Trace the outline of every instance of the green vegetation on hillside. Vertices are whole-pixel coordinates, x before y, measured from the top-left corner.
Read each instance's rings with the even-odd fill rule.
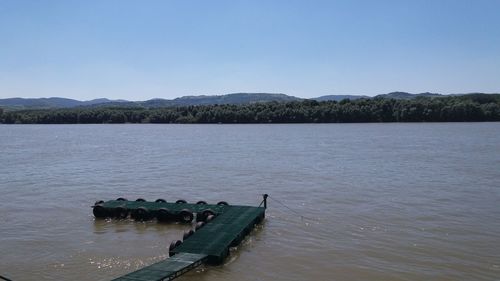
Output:
[[[0,122],[8,124],[78,124],[101,123],[337,123],[360,122],[452,122],[475,121],[500,121],[500,95],[472,94],[471,95],[442,97],[420,97],[412,100],[379,98],[320,102],[312,100],[285,102],[273,102],[236,105],[205,105],[158,108],[103,107],[91,108],[84,107],[67,109],[29,110],[0,112]]]

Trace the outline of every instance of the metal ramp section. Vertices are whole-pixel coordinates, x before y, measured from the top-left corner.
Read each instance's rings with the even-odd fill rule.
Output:
[[[202,264],[208,256],[204,254],[182,253],[175,254],[176,255],[164,260],[138,270],[113,280],[114,281],[157,281],[172,280],[194,268]]]
[[[196,253],[208,255],[207,262],[211,264],[220,264],[227,256],[229,252],[229,247],[237,246],[254,227],[254,225],[261,222],[265,214],[265,209],[261,207],[233,206],[229,206],[226,210],[212,221],[201,228],[179,246],[172,251],[175,253]]]

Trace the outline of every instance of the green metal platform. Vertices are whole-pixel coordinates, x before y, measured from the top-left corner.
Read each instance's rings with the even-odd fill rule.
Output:
[[[211,209],[217,214],[222,214],[227,207],[234,207],[232,206],[209,204],[197,204],[161,202],[149,202],[125,201],[111,200],[103,203],[102,204],[103,207],[111,209],[119,207],[123,207],[131,211],[132,211],[141,207],[145,207],[153,212],[157,211],[162,208],[166,208],[173,212],[179,212],[184,209],[189,209],[195,213],[200,212],[206,209]]]
[[[215,218],[207,222],[179,245],[169,251],[171,257],[159,262],[118,278],[113,281],[141,281],[172,280],[177,277],[203,263],[212,264],[221,264],[229,254],[229,248],[236,246],[248,235],[255,225],[261,222],[265,216],[265,207],[240,206],[205,204],[172,203],[160,202],[144,202],[111,200],[111,201],[96,203],[94,210],[98,206],[106,211],[109,216],[113,216],[115,210],[119,209],[128,213],[136,212],[140,208],[146,208],[148,212],[147,219],[153,219],[157,216],[160,209],[168,209],[175,217],[183,210],[190,210],[200,220],[207,219],[200,216],[204,210],[210,210],[215,214]]]
[[[202,264],[202,263],[207,257],[207,255],[202,254],[180,253],[179,254],[136,271],[115,279],[113,281],[153,281],[172,280],[180,276],[190,270]]]
[[[229,247],[238,245],[249,232],[253,229],[254,225],[261,222],[264,217],[265,208],[240,206],[228,206],[223,213],[218,216],[212,221],[199,230],[182,244],[173,250],[174,253],[200,253],[208,255],[207,263],[214,264],[220,264],[227,256],[229,252]]]

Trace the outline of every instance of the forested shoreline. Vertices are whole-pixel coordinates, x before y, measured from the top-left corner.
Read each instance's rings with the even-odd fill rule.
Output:
[[[0,123],[7,124],[91,124],[114,123],[244,123],[345,123],[368,122],[465,122],[500,121],[500,94],[472,94],[471,95],[443,97],[435,98],[423,97],[409,100],[380,98],[320,102],[312,100],[308,100],[288,102],[272,102],[237,105],[208,105],[156,108],[130,107],[81,107],[66,109],[25,110],[11,111],[0,109]]]

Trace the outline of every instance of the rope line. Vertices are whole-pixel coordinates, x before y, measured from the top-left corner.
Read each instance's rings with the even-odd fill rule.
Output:
[[[304,216],[297,211],[296,211],[288,206],[284,203],[277,199],[269,195],[268,197],[274,201],[278,203],[286,208],[297,215],[301,217],[301,220],[303,220],[305,219],[313,221],[318,222],[316,219]]]

